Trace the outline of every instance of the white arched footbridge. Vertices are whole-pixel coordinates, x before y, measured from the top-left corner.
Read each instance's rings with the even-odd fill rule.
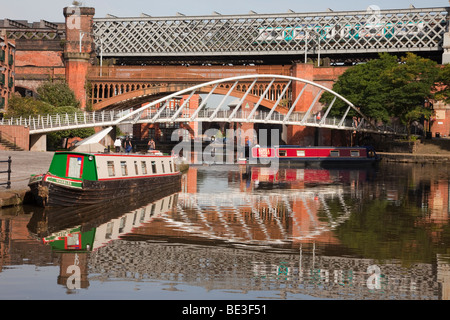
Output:
[[[3,119],[0,125],[21,125],[30,127],[30,134],[43,134],[54,131],[93,127],[104,127],[130,123],[164,123],[187,122],[218,122],[259,123],[304,126],[385,134],[405,134],[405,128],[401,127],[396,128],[383,125],[374,126],[353,104],[344,97],[320,84],[300,78],[278,75],[248,75],[217,80],[201,84],[176,92],[167,95],[137,108],[122,110],[115,110],[42,115],[35,117]],[[307,88],[316,94],[306,112],[296,112],[295,108],[304,94]],[[330,117],[330,112],[338,99],[344,102],[347,106],[346,111],[338,117]],[[282,91],[277,93],[276,100],[267,99],[274,89],[272,85],[281,79],[286,83]],[[190,99],[196,94],[207,94],[196,110],[188,107]],[[329,92],[335,97],[329,105],[324,107],[318,102],[324,92]],[[168,108],[170,101],[178,96],[188,96],[181,105],[174,110]],[[217,106],[210,107],[206,105],[214,94],[220,94],[224,97]],[[228,97],[240,98],[238,104],[233,108],[229,110],[224,109]],[[242,108],[245,101],[251,97],[258,100],[249,111]],[[356,123],[349,116],[351,110],[355,111],[360,120]],[[301,91],[294,97],[292,87],[298,84],[302,87]],[[265,82],[264,91],[255,92],[258,82]],[[235,91],[237,87],[246,88],[246,91]],[[321,118],[316,116],[321,111]]]

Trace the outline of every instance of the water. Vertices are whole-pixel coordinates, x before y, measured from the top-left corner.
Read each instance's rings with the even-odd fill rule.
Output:
[[[27,206],[0,210],[0,299],[84,299],[221,300],[308,300],[312,299],[355,300],[445,300],[450,298],[450,276],[449,169],[445,166],[429,166],[398,164],[381,164],[378,169],[334,170],[286,168],[274,173],[267,168],[255,168],[244,173],[239,166],[193,166],[183,175],[181,192],[161,195],[157,198],[133,199],[107,205],[76,209],[43,209]]]

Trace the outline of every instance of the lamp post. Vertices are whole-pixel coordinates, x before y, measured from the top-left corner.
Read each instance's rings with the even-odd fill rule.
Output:
[[[308,41],[310,33],[316,36],[317,37],[318,55],[318,67],[320,67],[321,55],[320,37],[320,33],[313,30],[310,31],[306,30],[305,33],[305,59],[304,63],[306,64],[307,63],[308,49]]]
[[[90,35],[94,37],[94,38],[98,38],[100,42],[100,68],[99,75],[101,78],[102,74],[103,56],[103,39],[100,37],[94,34],[93,33],[80,31],[79,40],[79,51],[81,54],[82,50],[82,40],[85,35]]]
[[[304,63],[306,64],[307,63],[308,47],[308,41],[309,33],[306,29],[305,34],[305,59]]]

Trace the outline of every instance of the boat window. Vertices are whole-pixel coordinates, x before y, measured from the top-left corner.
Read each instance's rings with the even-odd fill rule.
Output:
[[[172,166],[172,162],[170,160],[169,163],[169,172],[173,172],[174,171]]]
[[[124,218],[123,216],[120,220],[119,229],[119,233],[123,233],[126,225],[126,215]]]
[[[156,204],[153,204],[151,210],[150,217],[152,217],[155,213]]]
[[[282,157],[286,157],[287,153],[287,151],[285,150],[279,150],[279,156]]]
[[[165,170],[164,163],[161,163],[162,167],[162,173],[165,173]]]
[[[152,173],[157,173],[156,166],[156,162],[155,161],[151,161],[152,171]]]
[[[139,222],[143,222],[145,219],[145,211],[141,211],[141,213],[140,217]]]
[[[114,224],[115,223],[111,222],[109,223],[108,223],[106,228],[105,239],[111,239],[112,237],[113,230]]]
[[[297,157],[305,157],[306,155],[305,154],[305,150],[297,150]]]
[[[122,176],[126,176],[128,175],[128,171],[126,161],[121,161],[121,168]]]
[[[135,173],[135,175],[138,175],[138,165],[137,161],[134,161]]]
[[[359,157],[360,155],[360,151],[356,150],[352,150],[354,151],[351,151],[351,157]]]
[[[68,167],[67,176],[73,178],[81,178],[81,177],[83,158],[82,156],[69,156],[68,159]]]
[[[340,152],[337,150],[332,150],[334,151],[330,151],[330,156],[333,157],[338,157],[340,156]]]
[[[147,173],[147,168],[146,163],[145,161],[141,161],[141,164],[142,172],[145,176]]]
[[[70,234],[66,236],[65,241],[66,250],[67,249],[81,249],[81,234],[79,233],[73,233],[75,234]]]
[[[114,177],[115,176],[115,172],[114,163],[113,161],[107,161],[108,174],[110,177]]]

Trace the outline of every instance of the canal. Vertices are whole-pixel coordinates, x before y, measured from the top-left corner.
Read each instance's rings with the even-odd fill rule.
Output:
[[[28,206],[0,210],[0,299],[75,299],[250,300],[298,300],[302,299],[365,300],[446,300],[450,298],[450,169],[445,166],[382,163],[378,168],[358,169],[282,168],[278,171],[256,166],[246,171],[238,166],[191,166],[183,176],[181,192],[148,196],[140,199],[119,199],[107,205],[64,209],[44,209]]]

